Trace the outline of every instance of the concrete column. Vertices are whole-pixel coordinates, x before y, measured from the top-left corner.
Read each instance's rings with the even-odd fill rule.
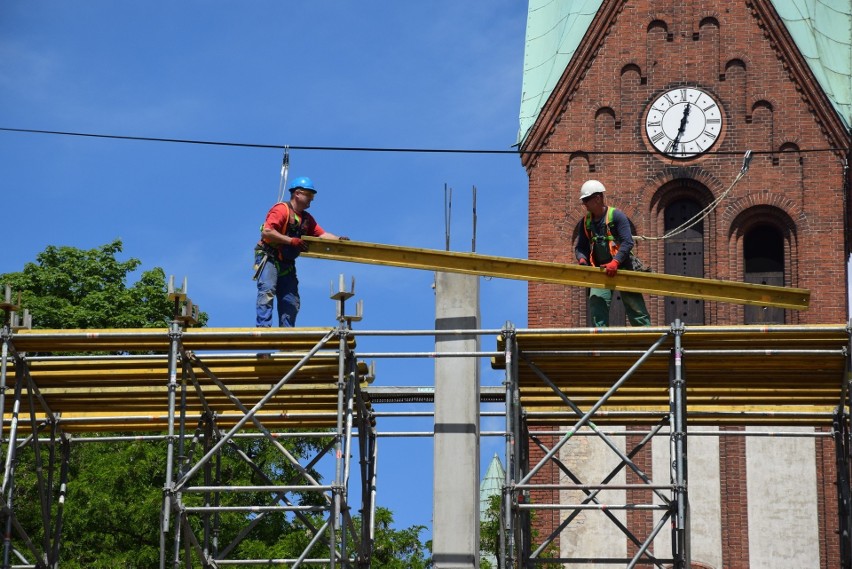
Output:
[[[449,357],[435,359],[435,384],[433,516],[433,562],[435,569],[467,569],[479,567],[479,486],[480,464],[479,429],[479,405],[480,379],[478,358]],[[459,274],[436,273],[436,330],[479,329],[479,277]],[[447,334],[436,336],[436,352],[479,351],[479,336]]]

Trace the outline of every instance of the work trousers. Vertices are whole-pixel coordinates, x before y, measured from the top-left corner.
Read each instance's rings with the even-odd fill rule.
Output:
[[[607,289],[591,288],[589,294],[589,309],[592,321],[593,327],[608,327],[610,307],[612,302],[613,290]],[[621,297],[630,326],[651,326],[651,320],[642,295],[635,292],[620,291]]]
[[[275,263],[270,258],[257,278],[257,288],[256,315],[258,327],[272,327],[273,301],[277,301],[278,318],[280,327],[294,327],[300,306],[300,299],[298,289],[298,280],[294,264],[285,264]],[[261,263],[266,253],[258,251],[255,258],[255,264]]]

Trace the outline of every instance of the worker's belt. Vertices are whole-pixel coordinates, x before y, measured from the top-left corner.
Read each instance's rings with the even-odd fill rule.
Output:
[[[263,252],[267,257],[267,262],[272,262],[276,268],[280,277],[295,271],[295,260],[283,260],[279,258],[278,252],[277,248],[265,242],[261,241],[257,245],[254,252]]]

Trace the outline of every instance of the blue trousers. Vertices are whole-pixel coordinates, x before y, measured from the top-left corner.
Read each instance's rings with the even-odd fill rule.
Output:
[[[295,327],[296,317],[300,307],[300,299],[298,289],[298,279],[296,275],[295,265],[281,265],[270,260],[265,265],[257,279],[257,288],[256,315],[258,327],[272,327],[273,304],[277,299],[277,307],[279,327]],[[255,264],[261,263],[265,255],[263,252],[256,252],[255,259]]]
[[[612,289],[591,288],[589,292],[589,310],[594,327],[609,327],[609,314],[613,293]],[[621,298],[626,314],[631,326],[651,326],[650,317],[641,293],[622,291]]]

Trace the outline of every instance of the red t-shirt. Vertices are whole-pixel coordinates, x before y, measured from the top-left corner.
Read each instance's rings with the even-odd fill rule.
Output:
[[[287,228],[289,221],[289,217],[291,210],[288,204],[283,201],[274,205],[267,214],[264,224],[265,228],[273,229],[287,236]],[[317,223],[311,214],[305,211],[300,214],[293,212],[301,226],[301,234],[306,236],[319,237],[326,232]]]

